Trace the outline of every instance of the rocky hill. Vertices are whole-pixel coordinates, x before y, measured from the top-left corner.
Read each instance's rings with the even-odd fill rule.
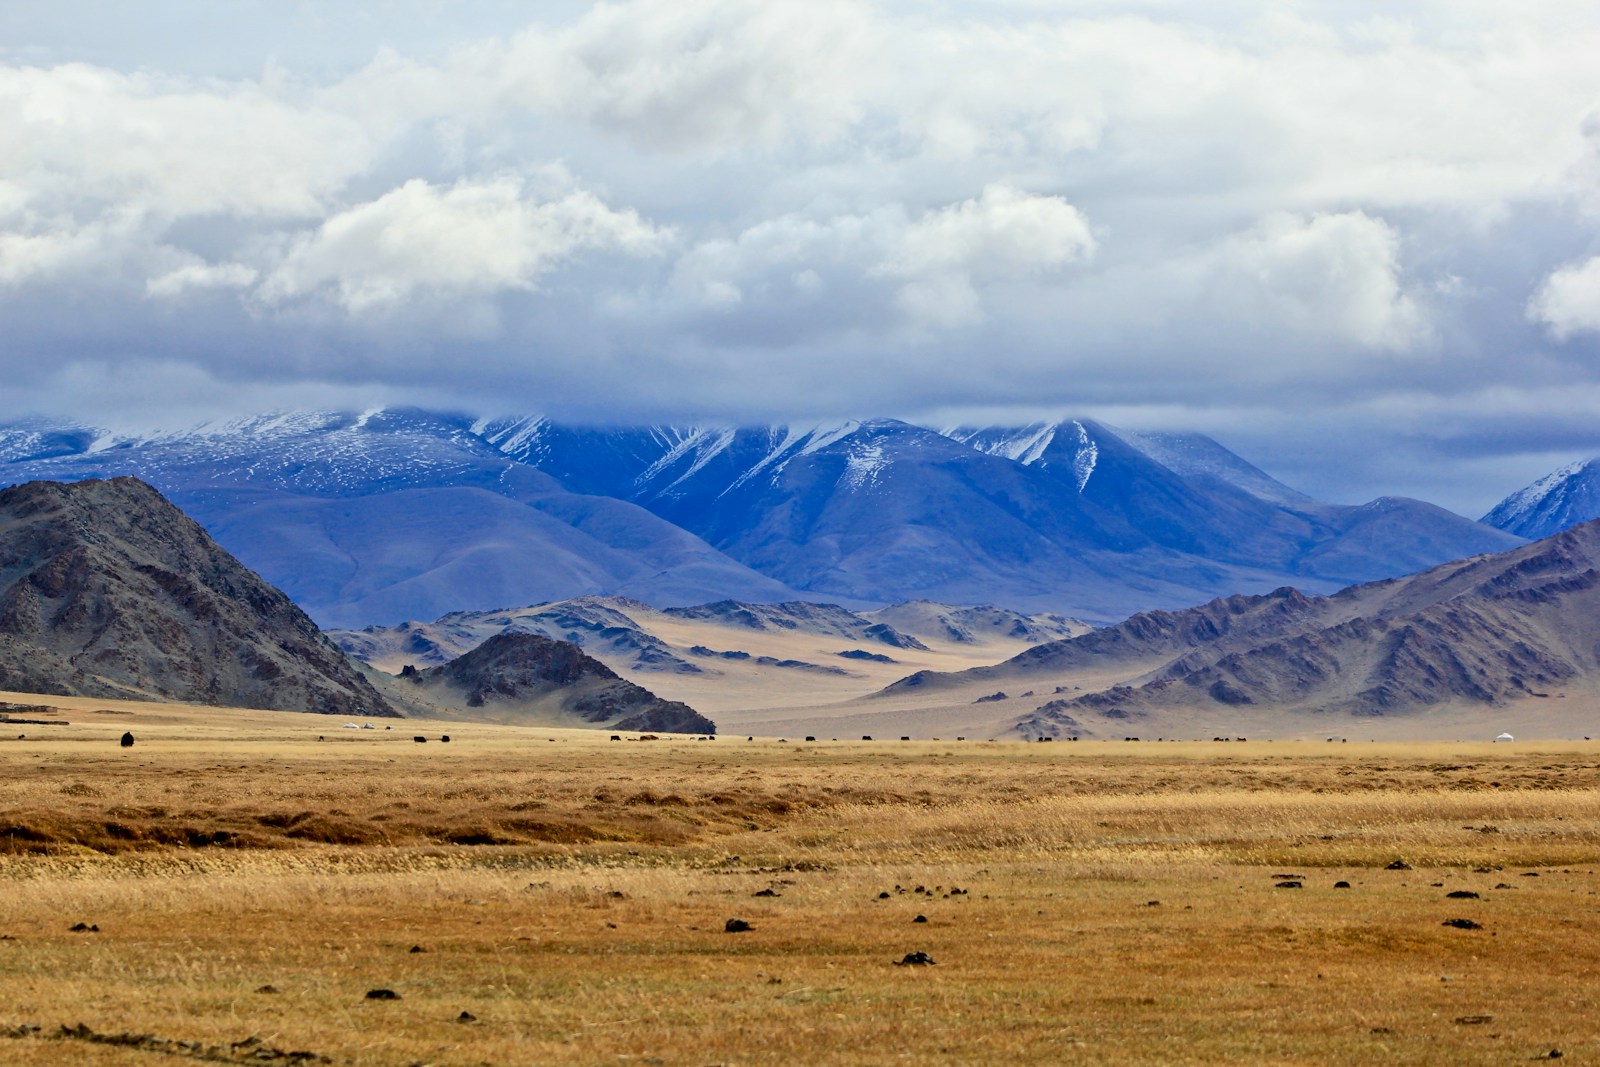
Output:
[[[418,715],[560,725],[597,725],[626,730],[713,734],[716,724],[681,702],[664,700],[626,680],[570,643],[527,633],[501,633],[444,665],[420,670],[410,667],[398,677],[377,676],[395,703]]]
[[[1559,689],[1600,680],[1600,522],[1591,522],[1510,552],[1468,558],[1401,579],[1355,586],[1329,597],[1307,597],[1289,588],[1261,597],[1235,596],[1185,611],[1145,613],[1082,637],[1038,646],[996,666],[947,675],[924,672],[898,682],[887,693],[1012,687],[1056,695],[1016,721],[1025,736],[1115,732],[1148,715],[1182,712],[1196,719],[1245,708],[1348,717],[1408,715],[1437,706],[1494,706],[1516,701],[1560,698]]]
[[[397,714],[344,655],[289,598],[239,563],[201,528],[144,482],[127,477],[71,483],[33,482],[0,491],[0,689],[112,698],[157,699],[356,716],[392,716]]]

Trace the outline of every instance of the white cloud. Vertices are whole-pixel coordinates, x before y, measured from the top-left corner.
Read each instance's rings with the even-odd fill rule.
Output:
[[[721,150],[743,145],[772,145],[791,135],[829,139],[860,116],[859,86],[868,79],[884,23],[860,5],[831,0],[720,0],[691,4],[659,0],[638,0],[632,3],[598,5],[569,26],[554,30],[536,27],[517,36],[491,66],[508,104],[576,116],[650,147],[670,151]],[[481,71],[482,52],[467,52],[455,61]]]
[[[1096,242],[1082,213],[1060,197],[1036,195],[997,183],[971,199],[938,207],[913,220],[901,205],[889,205],[867,215],[840,215],[818,220],[791,215],[758,223],[736,236],[703,242],[682,256],[672,272],[672,292],[690,305],[715,315],[737,314],[748,320],[764,317],[773,324],[772,342],[785,345],[802,336],[868,327],[953,329],[982,321],[984,291],[1016,279],[1044,275],[1092,256]],[[779,311],[779,305],[791,310],[798,305],[814,305],[823,313],[797,317]]]
[[[1543,325],[1556,341],[1566,341],[1576,334],[1600,332],[1600,255],[1584,261],[1563,266],[1550,274],[1528,304],[1528,315],[1533,321]]]
[[[932,211],[907,228],[894,255],[883,268],[890,273],[912,277],[934,271],[950,270],[1003,277],[1059,267],[1091,256],[1097,245],[1083,214],[1061,197],[1032,195],[1001,183],[985,188],[980,196]]]
[[[63,276],[91,277],[102,275],[116,265],[107,261],[111,250],[124,248],[134,241],[140,226],[139,220],[124,213],[117,213],[106,218],[81,224],[72,220],[31,218],[16,230],[0,229],[0,286],[53,281]]]
[[[913,321],[947,329],[976,323],[984,317],[979,286],[1056,269],[1092,256],[1097,244],[1083,215],[1061,197],[1032,195],[1004,185],[991,185],[978,197],[932,211],[906,228],[886,261],[875,269],[879,273],[907,280],[897,296],[900,306]]]
[[[1251,321],[1274,320],[1297,334],[1341,337],[1364,348],[1397,351],[1408,349],[1429,336],[1429,325],[1421,306],[1402,284],[1399,262],[1399,238],[1391,226],[1360,211],[1308,216],[1276,215],[1249,231],[1226,240],[1196,264],[1210,276],[1205,283],[1211,295],[1230,313]]]
[[[325,112],[287,93],[276,97],[259,84],[182,81],[148,74],[125,74],[83,64],[69,64],[49,69],[0,66],[0,143],[7,145],[0,172],[31,210],[83,217],[114,207],[168,218],[223,213],[251,216],[302,216],[318,213],[348,179],[368,166],[374,146],[361,126],[346,116]]]
[[[177,297],[189,291],[222,289],[243,290],[252,285],[260,275],[255,268],[239,263],[208,264],[204,263],[190,263],[147,281],[145,288],[146,295],[161,298]]]
[[[353,314],[393,306],[420,293],[459,295],[535,289],[540,277],[587,250],[613,251],[629,256],[652,255],[662,248],[667,235],[630,210],[613,210],[587,191],[575,190],[551,201],[531,198],[519,178],[503,177],[440,188],[416,178],[374,200],[333,215],[313,233],[299,238],[255,293],[269,306],[323,291]]]

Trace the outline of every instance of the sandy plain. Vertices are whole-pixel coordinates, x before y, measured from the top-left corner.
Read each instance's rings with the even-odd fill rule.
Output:
[[[433,722],[354,731],[331,717],[0,694],[0,700],[48,705],[69,726],[0,725],[0,1060],[8,1063],[323,1062],[346,1064],[1480,1063],[1600,1057],[1600,742],[1081,742],[705,740]],[[920,951],[933,965],[897,965]]]

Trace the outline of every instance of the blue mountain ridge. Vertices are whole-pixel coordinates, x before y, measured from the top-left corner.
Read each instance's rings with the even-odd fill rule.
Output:
[[[1574,462],[1556,470],[1506,497],[1479,521],[1525,538],[1541,539],[1577,525],[1600,517],[1600,457]]]
[[[1176,608],[1237,592],[1263,592],[1289,583],[1317,593],[1523,543],[1522,539],[1414,500],[1392,498],[1354,507],[1312,501],[1201,435],[1132,433],[1086,419],[1030,426],[932,429],[892,420],[758,427],[582,427],[525,417],[482,419],[410,408],[360,413],[287,413],[201,426],[184,432],[122,437],[36,420],[0,426],[0,484],[134,474],[156,486],[249,566],[283,589],[323,626],[353,627],[601,594],[626,596],[661,606],[712,601],[830,600],[861,607],[917,599],[1055,611],[1108,623],[1149,608]]]

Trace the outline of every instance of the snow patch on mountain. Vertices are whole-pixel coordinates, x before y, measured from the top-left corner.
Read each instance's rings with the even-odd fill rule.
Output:
[[[1593,461],[1587,460],[1578,460],[1563,466],[1510,495],[1501,502],[1482,520],[1506,528],[1526,519],[1564,489],[1564,485]]]
[[[889,466],[890,461],[884,456],[882,445],[875,442],[856,446],[847,456],[845,470],[837,482],[839,486],[854,492],[858,492],[878,486],[881,473]]]
[[[1540,538],[1551,535],[1576,524],[1600,517],[1600,458],[1577,460],[1558,469],[1506,497],[1480,520],[1485,524],[1529,538]]]
[[[699,429],[672,445],[664,455],[648,467],[638,478],[636,484],[640,486],[647,485],[686,457],[690,459],[690,467],[659,492],[667,493],[694,476],[735,441],[736,431],[730,428],[710,429]]]
[[[1073,462],[1073,471],[1078,492],[1082,494],[1094,472],[1099,457],[1099,448],[1082,423],[1075,420],[1073,424],[1077,428],[1078,446]]]

